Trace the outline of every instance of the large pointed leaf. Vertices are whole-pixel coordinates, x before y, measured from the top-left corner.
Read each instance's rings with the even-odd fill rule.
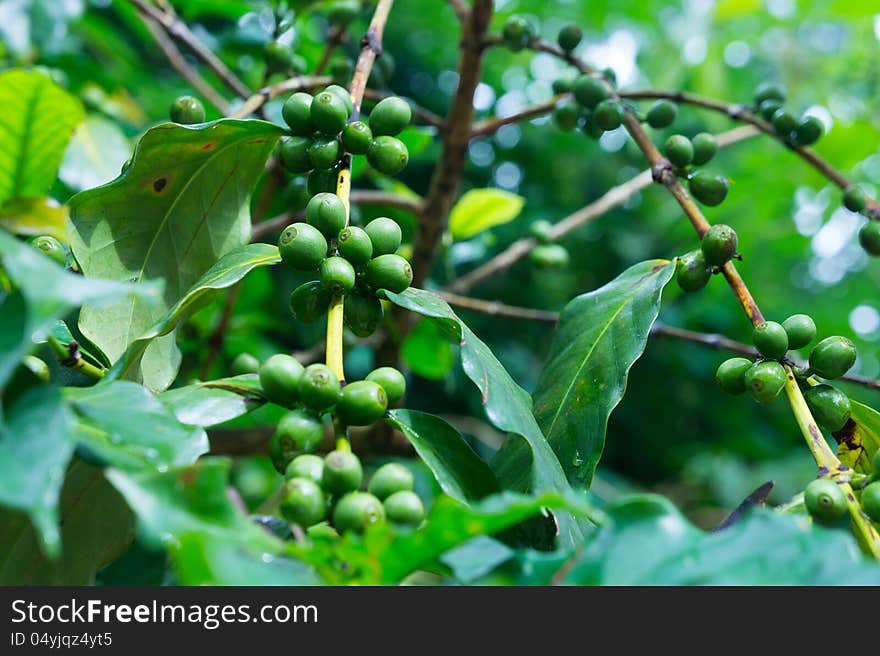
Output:
[[[160,294],[160,285],[135,285],[96,279],[88,280],[67,272],[48,258],[5,232],[0,231],[0,263],[18,291],[4,295],[0,290],[0,383],[2,387],[33,341],[41,341],[53,326],[56,320],[87,301],[94,307],[104,307],[120,298],[135,295],[145,304],[157,302]]]
[[[547,361],[535,391],[535,416],[558,457],[571,483],[576,486],[588,487],[603,450],[608,418],[623,396],[629,370],[644,350],[649,332],[658,314],[662,291],[673,275],[675,264],[664,260],[652,260],[635,265],[601,288],[573,299],[563,310]]]
[[[39,72],[14,69],[0,74],[0,107],[4,108],[0,116],[0,205],[15,197],[44,197],[55,180],[64,150],[75,128],[82,119],[83,111],[81,104],[72,96],[59,87],[47,76]]]
[[[872,473],[872,459],[880,447],[880,413],[870,407],[851,400],[851,418],[843,428],[832,434],[838,443],[838,457],[846,465],[861,473]]]
[[[515,383],[486,345],[458,318],[445,301],[436,295],[420,289],[410,288],[401,294],[387,293],[388,299],[399,306],[432,319],[455,341],[460,344],[460,358],[464,372],[479,390],[487,417],[492,424],[500,430],[514,434],[512,439],[525,446],[520,452],[524,457],[516,466],[496,472],[503,487],[523,491],[531,490],[537,493],[554,491],[561,493],[569,489],[562,467],[539,428],[531,411],[531,397]],[[560,541],[567,546],[578,544],[582,541],[585,528],[567,513],[562,512],[557,517]]]
[[[169,390],[160,395],[160,399],[164,405],[172,410],[179,421],[183,423],[206,428],[220,424],[243,415],[261,406],[265,401],[257,376],[252,373],[238,376],[205,382]]]
[[[452,498],[462,502],[480,499],[499,490],[497,481],[491,469],[470,447],[458,431],[441,418],[426,413],[410,410],[393,410],[388,413],[388,422],[403,432],[420,457],[431,470],[444,493]]]
[[[222,256],[153,326],[135,339],[109,372],[109,378],[123,377],[137,380],[158,391],[164,390],[173,380],[179,367],[180,355],[172,336],[170,342],[159,339],[163,336],[170,335],[194,308],[207,301],[211,295],[236,283],[254,268],[274,264],[280,261],[278,249],[273,245],[259,243],[247,245]],[[154,345],[160,347],[153,351],[154,356],[150,358],[150,348]]]
[[[87,304],[80,315],[80,330],[114,361],[121,356],[128,346],[156,324],[221,256],[247,243],[250,234],[249,195],[282,131],[277,125],[255,120],[225,120],[194,127],[166,124],[151,128],[137,145],[130,168],[116,180],[104,186],[77,194],[71,200],[71,247],[86,276],[138,282],[156,278],[166,281],[163,305],[148,308],[136,300],[122,301],[101,312]],[[172,378],[180,359],[172,335],[148,345],[144,354],[143,381],[153,389],[165,388]]]

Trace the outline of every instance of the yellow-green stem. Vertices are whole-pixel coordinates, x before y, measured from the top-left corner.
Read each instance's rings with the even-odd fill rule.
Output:
[[[49,334],[47,337],[48,344],[58,358],[59,363],[69,368],[74,369],[96,380],[102,379],[105,374],[105,370],[95,366],[83,359],[74,342],[69,346],[65,345],[53,335]]]

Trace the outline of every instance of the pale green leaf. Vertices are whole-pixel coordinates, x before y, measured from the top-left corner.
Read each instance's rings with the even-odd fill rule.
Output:
[[[131,144],[116,123],[99,115],[89,115],[77,128],[65,153],[58,173],[59,177],[70,190],[77,191],[92,188],[116,178],[131,153]]]
[[[68,209],[47,197],[41,198],[18,198],[10,199],[0,207],[0,228],[4,229],[15,234],[29,236],[50,235],[64,242],[68,242],[67,225]]]
[[[452,209],[450,216],[449,227],[454,239],[459,240],[467,239],[489,228],[510,222],[518,216],[525,202],[524,198],[511,192],[495,188],[471,189],[461,197]]]

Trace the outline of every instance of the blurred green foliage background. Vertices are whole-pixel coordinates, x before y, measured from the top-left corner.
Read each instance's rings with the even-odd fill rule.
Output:
[[[827,0],[558,1],[496,1],[495,32],[511,12],[526,14],[549,41],[566,21],[579,22],[586,34],[578,52],[596,66],[613,68],[622,89],[683,89],[734,102],[750,103],[755,86],[766,79],[785,83],[793,110],[816,113],[830,130],[815,149],[874,196],[880,184],[880,120],[880,2]],[[765,479],[778,482],[772,501],[783,502],[814,476],[814,467],[785,403],[760,408],[749,399],[725,397],[713,384],[714,369],[725,355],[696,345],[654,338],[632,372],[625,398],[612,417],[595,491],[606,498],[637,487],[666,492],[699,522],[710,526]],[[727,202],[706,212],[710,221],[728,223],[738,231],[744,260],[739,268],[768,318],[781,320],[795,311],[813,314],[822,336],[843,333],[856,341],[860,355],[854,374],[880,376],[879,264],[860,251],[855,236],[863,218],[840,208],[840,193],[800,160],[769,138],[754,138],[723,151],[709,166],[734,181]],[[172,98],[193,91],[169,65],[130,3],[123,0],[4,0],[0,5],[0,66],[42,66],[86,104],[89,118],[70,148],[53,195],[63,203],[72,193],[113,179],[144,128],[165,119]],[[538,219],[558,220],[644,169],[644,159],[620,129],[596,142],[579,133],[564,133],[543,117],[472,142],[463,189],[497,186],[524,196],[527,203],[517,220],[446,248],[433,280],[438,287],[504,248]],[[672,198],[662,188],[650,188],[564,240],[573,260],[565,270],[537,270],[524,261],[474,289],[474,296],[556,311],[575,295],[594,289],[642,259],[674,256],[697,247],[695,235]],[[437,0],[395,2],[385,37],[385,49],[395,63],[370,80],[443,115],[456,86],[459,28],[449,4]],[[224,374],[235,355],[245,350],[262,358],[280,350],[306,350],[321,338],[321,328],[296,326],[286,311],[286,298],[298,280],[280,268],[255,271],[246,281],[213,376]],[[268,0],[174,0],[171,4],[207,45],[255,90],[265,82],[261,50],[275,28]],[[404,360],[416,368],[409,405],[448,416],[478,418],[457,424],[490,451],[496,437],[479,420],[480,407],[453,366],[452,347],[426,325],[420,325],[404,346]],[[571,71],[548,55],[494,48],[487,54],[484,78],[475,96],[478,118],[507,114],[550,98],[552,80]],[[462,315],[527,390],[535,385],[553,330],[548,325],[496,320],[462,311]],[[702,293],[686,296],[670,285],[660,317],[665,323],[749,341],[750,327],[729,289],[717,278]],[[283,36],[313,67],[321,57],[328,28],[324,3],[292,2],[298,20]],[[219,319],[219,303],[197,314],[181,334],[186,357],[181,382],[198,376],[206,340]],[[440,143],[428,132],[410,142],[412,158],[401,181],[420,195],[427,190]],[[672,129],[653,133],[658,144],[670,133],[719,132],[735,126],[727,117],[684,107]],[[346,365],[355,378],[372,367],[372,348],[352,343]],[[877,407],[878,392],[847,386],[853,398]],[[354,35],[363,33],[370,13],[366,10],[351,28]],[[340,54],[356,56],[358,36],[341,47]],[[247,418],[250,425],[273,421],[270,411]],[[396,214],[412,237],[412,217]],[[368,188],[378,183],[361,176],[354,187]],[[266,108],[270,118],[279,115],[278,101]],[[221,90],[210,72],[199,69]]]

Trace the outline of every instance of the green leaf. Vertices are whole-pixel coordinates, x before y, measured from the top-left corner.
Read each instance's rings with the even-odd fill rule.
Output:
[[[839,431],[832,434],[838,443],[838,456],[842,463],[861,473],[871,474],[872,470],[872,460],[875,454],[880,447],[880,413],[870,407],[855,401],[851,399],[851,417],[847,424]]]
[[[100,469],[75,459],[67,471],[61,493],[60,510],[62,550],[59,559],[52,561],[40,554],[38,539],[25,515],[7,510],[0,510],[0,542],[4,547],[0,560],[0,585],[93,585],[97,570],[119,557],[130,546],[134,536],[134,517],[121,496],[109,485]]]
[[[43,235],[51,235],[64,242],[68,242],[67,225],[67,208],[59,205],[47,197],[41,198],[13,198],[0,206],[0,228],[4,229],[15,234],[28,236]]]
[[[460,358],[464,372],[479,390],[487,418],[499,430],[513,434],[512,440],[527,444],[528,448],[518,450],[521,459],[512,466],[497,468],[493,466],[503,487],[523,491],[562,493],[570,489],[562,467],[539,428],[531,411],[531,397],[515,383],[485,344],[458,318],[445,301],[436,295],[423,290],[410,288],[401,294],[386,293],[388,299],[396,305],[430,318],[452,339],[460,344]],[[564,512],[557,515],[559,538],[565,547],[581,543],[587,527]]]
[[[60,553],[60,537],[58,529],[58,499],[64,479],[65,469],[75,447],[67,431],[72,419],[57,389],[49,387],[35,387],[22,394],[13,406],[3,408],[3,415],[0,419],[0,505],[20,510],[28,515],[40,536],[43,548],[52,558]]]
[[[478,536],[442,555],[438,560],[448,566],[457,580],[465,584],[471,583],[490,572],[513,557],[516,553],[505,544],[486,536]]]
[[[82,119],[83,109],[79,101],[59,87],[47,76],[39,72],[14,69],[0,74],[0,104],[3,108],[3,118],[0,122],[0,206],[12,197],[44,197],[55,180],[64,150],[75,128]]]
[[[122,377],[136,380],[158,391],[164,390],[173,381],[179,367],[180,355],[172,335],[170,342],[159,338],[173,333],[179,324],[195,309],[208,301],[219,291],[235,284],[254,268],[271,265],[281,261],[277,246],[266,244],[256,243],[244,246],[223,256],[150,328],[133,341],[108,374],[110,378]]]
[[[209,450],[207,435],[203,429],[182,424],[168,407],[147,389],[135,383],[127,381],[115,381],[86,388],[69,388],[65,391],[72,408],[80,418],[76,435],[78,446],[100,461],[118,468],[136,470],[164,470],[170,467],[190,464]]]
[[[650,330],[658,314],[662,291],[674,274],[674,263],[663,260],[652,260],[635,265],[601,288],[575,298],[564,308],[551,346],[551,350],[534,394],[536,418],[573,486],[588,487],[603,450],[608,418],[624,394],[629,370],[644,350]]]
[[[75,191],[92,188],[116,178],[120,170],[131,154],[131,146],[125,135],[115,122],[98,115],[89,115],[77,128],[65,153],[59,171],[59,177],[70,190]]]
[[[718,532],[706,533],[691,525],[669,501],[661,497],[641,496],[620,503],[608,510],[609,518],[564,579],[565,583],[579,585],[837,585],[850,584],[867,585],[880,583],[880,565],[866,560],[861,554],[851,535],[844,531],[811,527],[804,520],[761,509],[754,510],[734,525]]]
[[[243,415],[261,406],[265,402],[257,375],[246,374],[239,376],[227,378],[181,387],[164,392],[159,397],[163,404],[172,410],[179,421],[183,423],[206,428],[220,424]]]
[[[406,337],[401,347],[400,354],[403,361],[415,374],[430,380],[442,380],[447,377],[455,361],[455,354],[452,346],[447,338],[433,322],[426,320],[419,320]]]
[[[523,197],[501,189],[494,188],[472,189],[463,195],[451,210],[449,227],[454,239],[461,240],[467,239],[489,228],[510,222],[518,216],[525,202]]]
[[[491,468],[470,448],[458,431],[441,418],[423,412],[401,409],[389,411],[387,421],[402,432],[412,444],[419,456],[432,472],[444,493],[454,499],[463,502],[478,500],[500,490]]]
[[[160,295],[160,285],[134,285],[105,280],[87,279],[67,272],[50,259],[6,233],[0,230],[0,263],[18,291],[5,295],[0,292],[0,381],[1,388],[34,341],[43,341],[58,319],[87,301],[97,308],[104,307],[122,297],[135,296],[144,304],[155,303]]]
[[[156,278],[165,280],[164,303],[150,307],[129,298],[101,311],[89,304],[82,309],[79,321],[80,330],[114,361],[136,340],[155,325],[222,256],[246,244],[250,234],[249,197],[267,159],[283,131],[277,125],[255,120],[225,120],[193,127],[165,123],[149,130],[137,145],[130,168],[116,180],[104,186],[79,193],[70,200],[71,246],[85,276],[137,282]],[[152,389],[163,389],[173,380],[180,358],[172,335],[147,345],[140,379]]]

